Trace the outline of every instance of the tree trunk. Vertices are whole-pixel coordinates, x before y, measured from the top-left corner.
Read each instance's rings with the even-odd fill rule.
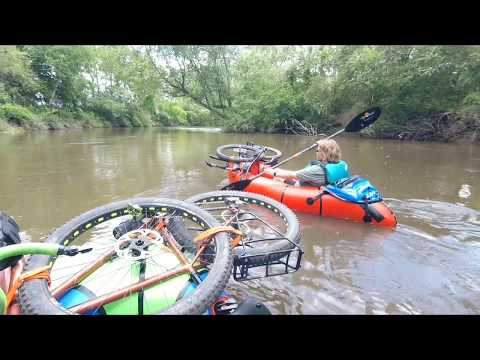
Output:
[[[52,106],[56,91],[58,87],[60,80],[57,79],[57,80],[49,101],[49,106]]]

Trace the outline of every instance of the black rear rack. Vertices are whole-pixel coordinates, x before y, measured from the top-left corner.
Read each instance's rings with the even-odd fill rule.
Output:
[[[241,245],[236,247],[236,254],[234,257],[232,273],[234,280],[241,282],[244,281],[293,273],[299,270],[301,266],[301,262],[304,252],[299,245],[301,239],[296,243],[286,237],[274,227],[250,211],[242,212],[242,217],[240,221],[259,221],[279,236],[262,239],[243,239]],[[277,251],[263,251],[261,249],[253,254],[247,254],[246,248],[252,248],[251,244],[265,241],[273,241],[288,242],[284,248]],[[220,206],[212,208],[204,209],[210,211],[227,210],[229,206]],[[238,229],[238,214],[237,216],[237,223],[231,223],[232,218],[226,223]],[[202,228],[193,227],[187,229],[197,231],[204,231]],[[251,216],[247,219],[245,215]]]
[[[299,246],[291,242],[295,246],[291,249],[287,250],[281,250],[273,252],[268,252],[252,255],[237,255],[234,259],[233,276],[234,280],[241,282],[244,281],[281,275],[289,274],[297,271],[301,266],[301,259],[304,252]],[[266,256],[266,261],[259,263],[254,260],[260,256]],[[282,240],[290,241],[289,239],[283,238]],[[273,240],[271,239],[266,239],[261,241]],[[281,258],[278,254],[284,255]]]
[[[281,234],[278,230],[251,212],[247,212],[242,215],[252,215],[252,218],[248,219],[243,218],[242,220],[257,220],[261,222],[280,236],[277,237],[264,239],[250,240],[243,241],[242,245],[238,247],[237,255],[234,257],[233,276],[234,280],[241,282],[244,281],[262,278],[288,274],[295,272],[301,267],[301,259],[304,253],[300,246]],[[251,255],[241,254],[241,249],[248,247],[253,243],[263,242],[266,241],[286,241],[290,243],[290,249],[283,249],[276,251],[259,252]],[[266,258],[266,260],[258,261],[261,258]]]

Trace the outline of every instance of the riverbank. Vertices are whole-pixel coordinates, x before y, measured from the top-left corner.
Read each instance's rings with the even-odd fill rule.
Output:
[[[384,139],[394,139],[420,141],[453,142],[472,142],[470,143],[480,142],[480,107],[471,107],[455,112],[442,112],[434,113],[428,116],[420,116],[412,118],[402,124],[390,122],[388,118],[384,121],[380,121],[370,129],[366,129],[361,135],[363,136]]]
[[[385,109],[378,122],[357,134],[362,137],[376,139],[386,139],[420,141],[449,142],[474,143],[480,142],[480,104],[472,106],[465,106],[455,111],[434,112],[427,114],[420,114],[409,117],[403,117],[398,113]],[[321,127],[315,126],[307,122],[305,126],[299,126],[298,120],[295,127],[289,127],[289,134],[313,136],[319,136],[318,134],[329,134],[339,130],[347,124],[357,112],[351,111],[335,116],[331,116],[329,121]],[[270,127],[259,128],[254,124],[249,127],[243,127],[228,122],[222,131],[229,133],[277,133],[284,134],[286,133]]]
[[[53,110],[49,109],[35,110],[25,107],[13,104],[5,104],[0,106],[0,132],[12,134],[21,133],[27,130],[52,130],[70,128],[85,128],[108,127],[108,122],[95,114],[90,112],[58,110]]]
[[[54,121],[40,122],[40,121],[30,124],[27,126],[21,126],[0,120],[0,134],[20,134],[26,131],[47,130],[79,129],[98,128],[103,128],[112,127],[111,125],[105,122],[97,123],[89,121],[83,121],[79,120],[75,121]]]
[[[141,127],[158,126],[163,124],[154,121],[142,111],[131,111],[117,114],[112,111],[101,111],[97,112],[77,110],[52,109],[46,108],[40,109],[36,109],[13,104],[4,104],[0,106],[0,133],[13,134],[21,133],[32,130],[54,130],[92,128],[133,127]]]
[[[46,110],[39,112],[33,112],[24,107],[12,106],[5,111],[6,106],[0,106],[0,134],[20,134],[26,131],[102,128],[163,127],[180,130],[235,133],[249,133],[245,131],[234,131],[224,127],[186,126],[166,126],[160,122],[149,119],[132,119],[132,116],[117,118],[113,121],[97,114],[92,112],[56,110]],[[411,119],[403,125],[397,124],[388,117],[358,134],[362,137],[376,139],[390,139],[408,141],[424,141],[466,143],[480,143],[480,109],[469,109],[459,112],[444,112]],[[278,133],[273,131],[253,131],[250,133]]]

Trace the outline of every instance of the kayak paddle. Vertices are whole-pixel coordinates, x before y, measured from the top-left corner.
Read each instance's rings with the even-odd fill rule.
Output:
[[[330,139],[343,132],[357,132],[369,126],[375,122],[379,117],[381,113],[381,109],[378,107],[373,107],[363,112],[355,117],[348,123],[346,127],[327,137],[325,140]],[[221,190],[232,190],[243,191],[251,182],[264,174],[266,169],[255,176],[253,178],[239,181],[228,185],[222,188]],[[315,143],[303,150],[280,162],[271,168],[273,169],[278,167],[289,161],[318,146],[317,143]]]

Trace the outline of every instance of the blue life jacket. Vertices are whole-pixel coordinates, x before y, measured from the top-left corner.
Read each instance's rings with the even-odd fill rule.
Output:
[[[320,165],[324,169],[326,176],[326,180],[327,184],[333,184],[337,181],[341,179],[350,177],[348,169],[348,164],[342,160],[337,163],[331,163],[325,164],[317,160],[312,160],[309,165]]]
[[[328,184],[332,184],[341,179],[345,178],[350,177],[349,171],[348,170],[348,166],[346,162],[342,160],[337,163],[329,163],[325,165],[327,181]]]

